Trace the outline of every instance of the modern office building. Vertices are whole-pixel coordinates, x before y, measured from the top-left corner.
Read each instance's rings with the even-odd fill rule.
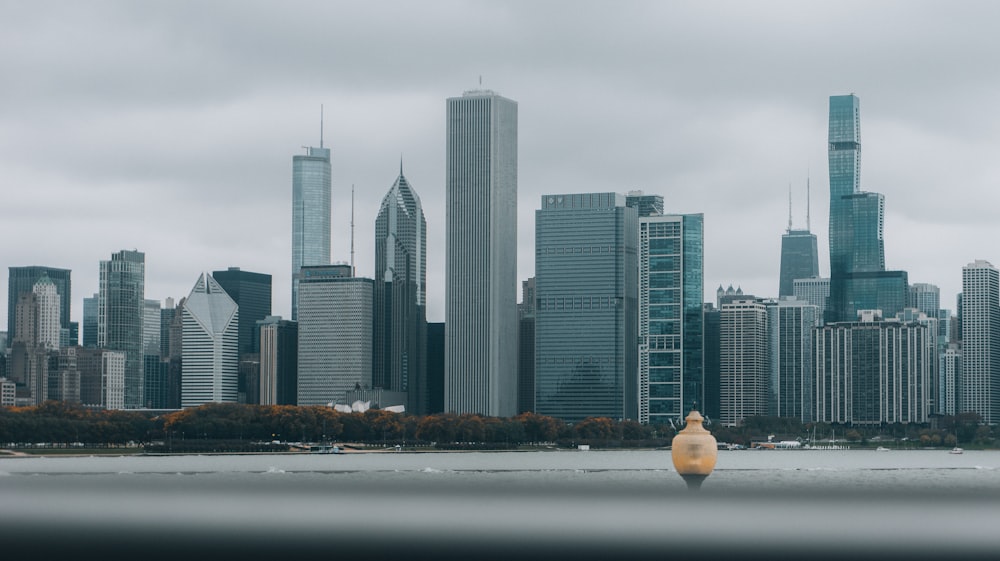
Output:
[[[746,417],[766,416],[769,411],[769,363],[768,348],[767,307],[761,299],[750,296],[723,304],[720,309],[720,422],[726,426],[738,426]]]
[[[543,195],[535,220],[536,275],[535,364],[536,413],[575,423],[589,417],[638,420],[639,391],[637,375],[636,330],[638,325],[637,262],[638,229],[636,209],[625,206],[625,196],[614,193]]]
[[[819,276],[818,261],[817,236],[807,230],[789,228],[783,236],[782,234],[780,265],[779,286],[779,297],[786,296],[794,296],[793,280],[815,278]]]
[[[886,423],[926,423],[931,412],[933,364],[937,359],[934,326],[906,314],[887,320],[876,310],[862,310],[857,322],[840,322],[815,329],[815,394],[816,422],[878,425]]]
[[[300,301],[298,327],[298,382],[297,405],[314,405],[343,404],[348,391],[363,388],[370,388],[372,381],[372,354],[373,279],[353,277],[351,265],[329,265],[323,266],[302,267],[299,292]]]
[[[260,405],[297,405],[298,339],[298,323],[283,319],[279,316],[269,316],[257,322],[260,332]]]
[[[89,348],[96,348],[98,339],[97,335],[98,331],[98,310],[99,294],[95,293],[92,297],[87,297],[83,298],[83,323],[82,346]]]
[[[82,405],[86,407],[120,410],[125,408],[125,374],[126,352],[97,348],[78,348],[76,353],[77,357],[77,368],[80,373],[80,400]]]
[[[491,91],[475,90],[447,100],[446,185],[446,336],[445,409],[450,412],[483,414],[493,416],[513,416],[517,408],[517,317],[516,313],[517,267],[517,103]]]
[[[182,311],[183,338],[182,347],[182,373],[181,404],[182,408],[195,407],[208,403],[237,403],[237,396],[239,355],[238,348],[239,309],[235,302],[210,274],[202,273],[186,299]]]
[[[636,208],[639,218],[664,214],[664,200],[662,195],[645,194],[642,190],[628,192],[626,196],[626,206]]]
[[[653,214],[639,219],[639,334],[639,405],[638,420],[643,423],[665,424],[674,421],[681,422],[691,410],[703,411],[705,400],[704,375],[704,334],[703,301],[704,291],[703,214],[674,215]]]
[[[238,267],[230,267],[226,270],[213,271],[212,276],[234,301],[239,309],[239,332],[238,351],[240,355],[259,353],[259,331],[256,323],[271,315],[272,307],[272,280],[271,275],[257,272],[243,271]]]
[[[123,250],[111,255],[111,259],[100,261],[98,304],[98,347],[126,352],[124,404],[127,409],[144,408],[143,330],[145,263],[144,253],[133,250]]]
[[[720,355],[721,351],[720,342],[720,310],[714,307],[711,302],[705,302],[703,306],[704,336],[704,360],[703,364],[704,376],[704,392],[705,396],[704,407],[702,412],[703,416],[710,420],[717,420],[720,415],[720,379]]]
[[[813,363],[813,330],[821,325],[823,309],[812,303],[797,300],[793,296],[765,302],[768,314],[769,376],[769,416],[794,418],[804,422],[811,422],[814,416],[813,395],[814,370]]]
[[[292,282],[291,319],[297,320],[299,278],[301,266],[329,265],[331,253],[331,228],[332,194],[330,149],[323,147],[322,131],[319,147],[306,147],[306,154],[293,156],[292,163],[293,170],[292,185]]]
[[[793,280],[793,295],[796,300],[806,302],[818,306],[824,311],[827,307],[827,302],[830,290],[830,278],[816,277],[808,278],[799,278]]]
[[[35,285],[44,274],[56,287],[56,292],[59,296],[59,319],[60,329],[70,330],[71,290],[71,271],[67,269],[39,266],[25,266],[23,267],[9,267],[8,294],[8,312],[7,325],[8,341],[14,341],[17,335],[15,321],[16,305],[20,294],[24,292],[32,292]]]
[[[518,413],[535,412],[535,306],[536,296],[535,277],[522,281],[522,301],[518,306],[519,329],[518,334]]]
[[[401,164],[399,176],[382,200],[375,224],[374,330],[373,387],[392,392],[405,392],[408,396],[406,411],[423,416],[427,412],[426,361],[426,222],[419,197],[403,174]]]
[[[959,412],[973,412],[981,415],[983,423],[994,424],[1000,421],[1000,271],[987,261],[977,260],[962,268],[961,321],[962,355],[959,399],[957,405]]]
[[[826,323],[841,321],[855,322],[859,310],[881,309],[885,317],[893,317],[907,306],[908,296],[907,276],[905,271],[886,271],[883,236],[885,204],[882,194],[860,191],[860,118],[858,97],[851,95],[830,96],[828,151],[830,182],[829,248],[830,252],[830,291],[825,318]]]
[[[441,322],[429,322],[427,333],[427,370],[428,374],[429,414],[444,413],[444,383],[445,361],[445,324]]]
[[[962,411],[960,401],[962,372],[962,350],[960,345],[956,343],[949,343],[943,351],[939,353],[939,369],[938,412],[945,415],[956,415]]]

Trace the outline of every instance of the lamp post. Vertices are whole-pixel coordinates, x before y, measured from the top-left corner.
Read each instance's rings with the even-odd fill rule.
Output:
[[[671,454],[674,468],[685,481],[689,490],[698,490],[706,477],[713,471],[717,457],[717,443],[715,437],[702,426],[703,418],[697,410],[692,410],[686,418],[686,426],[673,439],[671,447]]]

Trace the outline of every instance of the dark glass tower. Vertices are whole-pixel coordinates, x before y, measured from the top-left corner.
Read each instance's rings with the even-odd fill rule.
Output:
[[[790,228],[782,237],[780,269],[779,296],[794,296],[793,282],[795,279],[814,278],[819,276],[818,261],[817,236],[808,230],[794,230]]]
[[[260,335],[256,323],[271,315],[272,305],[272,282],[271,275],[267,274],[245,271],[237,267],[229,267],[226,271],[213,271],[212,276],[216,281],[237,304],[239,311],[238,340],[238,352],[241,357],[244,353],[260,353]]]
[[[373,340],[374,349],[372,386],[386,390],[407,393],[407,411],[418,415],[427,413],[426,362],[426,312],[425,293],[426,271],[426,223],[420,200],[404,176],[401,165],[399,176],[383,199],[375,224],[375,241],[374,327]]]
[[[25,266],[23,267],[9,267],[7,340],[12,343],[15,339],[16,333],[15,311],[19,295],[23,292],[31,293],[35,284],[44,274],[56,285],[56,291],[59,296],[60,310],[60,329],[70,330],[71,282],[71,273],[70,269],[64,269],[41,266]]]

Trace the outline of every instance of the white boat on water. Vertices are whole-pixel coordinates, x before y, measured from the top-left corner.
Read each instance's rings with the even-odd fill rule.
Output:
[[[960,447],[956,446],[948,452],[951,454],[961,454],[965,451]]]
[[[880,446],[876,448],[876,451],[881,452],[889,451],[891,449],[881,446]]]

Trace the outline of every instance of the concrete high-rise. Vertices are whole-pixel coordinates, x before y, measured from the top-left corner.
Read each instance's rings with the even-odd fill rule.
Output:
[[[300,269],[304,266],[325,265],[330,263],[331,247],[331,226],[332,194],[330,149],[324,148],[321,131],[320,147],[306,147],[306,154],[293,156],[292,197],[292,284],[291,319],[296,321],[298,312],[298,292],[300,277]]]
[[[401,164],[399,176],[382,200],[375,224],[374,330],[373,387],[394,392],[407,392],[406,410],[415,414],[426,414],[428,407],[426,378],[426,222],[419,197],[405,178]]]
[[[886,321],[877,310],[862,310],[857,322],[840,322],[815,329],[815,399],[816,421],[830,423],[870,424],[903,423],[924,423],[928,421],[932,403],[932,381],[937,357],[934,320],[913,310]]]
[[[208,403],[237,403],[239,309],[235,302],[210,274],[202,273],[183,304],[182,313],[183,329],[181,407],[194,407]]]
[[[748,417],[768,415],[769,367],[767,321],[767,308],[761,299],[747,296],[721,305],[720,312],[720,408],[719,419],[724,426],[736,426]]]
[[[300,288],[300,313],[298,323],[298,382],[297,405],[345,404],[347,392],[355,389],[370,388],[372,381],[372,314],[373,279],[353,277],[352,266],[346,265],[303,267]]]
[[[32,292],[36,282],[44,275],[55,285],[59,300],[59,320],[60,330],[70,330],[71,290],[71,271],[67,269],[39,266],[25,266],[23,267],[9,267],[8,296],[7,340],[12,343],[17,336],[17,329],[15,324],[16,306],[19,295],[23,292]]]
[[[445,411],[459,413],[475,413],[493,416],[513,416],[517,408],[517,316],[516,312],[517,266],[517,103],[489,91],[475,90],[447,100],[446,185],[446,320]]]
[[[44,272],[34,285],[32,291],[37,296],[37,320],[37,344],[49,350],[57,351],[60,347],[60,299],[56,286]]]
[[[269,316],[257,322],[260,333],[260,388],[259,392],[261,405],[297,405],[298,324],[289,320],[285,320],[278,316]]]
[[[814,367],[813,339],[814,329],[821,325],[822,307],[792,297],[766,301],[768,316],[769,371],[769,412],[771,416],[794,418],[804,422],[812,421],[814,417],[813,395]]]
[[[625,206],[625,196],[614,193],[542,195],[540,209],[536,211],[535,252],[536,256],[535,373],[536,413],[575,423],[589,417],[638,420],[637,338],[638,312],[637,252],[638,230],[636,209]]]
[[[143,331],[145,264],[144,253],[133,250],[123,250],[111,255],[111,259],[100,261],[98,304],[98,347],[125,352],[124,387],[124,409],[142,408],[144,403]]]
[[[989,262],[980,259],[962,268],[961,319],[961,370],[956,408],[959,413],[972,412],[979,414],[985,424],[990,425],[1000,422],[1000,271]]]
[[[654,214],[639,218],[639,334],[639,422],[662,424],[681,420],[693,409],[705,412],[704,357],[704,239],[703,214],[674,215]]]

